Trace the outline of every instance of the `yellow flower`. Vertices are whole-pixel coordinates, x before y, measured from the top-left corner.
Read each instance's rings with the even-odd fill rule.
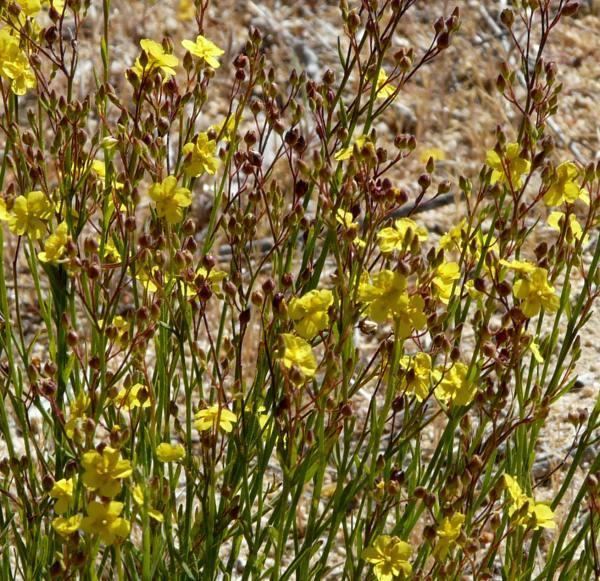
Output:
[[[103,542],[108,545],[112,544],[118,539],[123,539],[129,536],[131,526],[129,521],[120,517],[123,508],[123,504],[119,502],[111,501],[107,503],[93,501],[88,504],[88,516],[82,519],[80,528],[85,532],[92,535],[98,535]]]
[[[545,528],[552,529],[556,527],[554,520],[554,514],[551,508],[547,505],[543,503],[538,503],[532,498],[524,494],[516,479],[507,474],[504,474],[504,481],[510,502],[509,515],[511,516],[518,511],[520,515],[516,524],[535,529]],[[525,511],[522,509],[527,505]]]
[[[529,261],[524,261],[518,260],[508,261],[504,259],[500,259],[500,264],[504,266],[521,274],[525,275],[533,273],[537,267]]]
[[[415,395],[418,401],[423,401],[429,394],[431,382],[432,366],[431,358],[428,353],[418,352],[413,357],[405,356],[399,361],[403,371],[402,380],[400,386],[400,390],[406,390],[407,393]]]
[[[388,75],[382,67],[378,73],[376,94],[378,99],[387,99],[393,96],[396,91],[396,87],[392,85],[388,82]]]
[[[426,325],[426,317],[423,311],[424,301],[420,295],[409,296],[406,290],[406,279],[398,273],[388,270],[384,270],[374,275],[370,283],[367,277],[359,284],[358,299],[368,305],[367,313],[369,317],[378,323],[383,323],[390,318],[394,319],[398,326],[398,332],[401,337],[408,337],[414,329],[423,329]]]
[[[119,451],[108,446],[103,449],[102,454],[95,450],[91,450],[83,454],[82,465],[85,471],[82,477],[83,484],[90,490],[95,491],[102,496],[110,498],[114,498],[119,492],[121,488],[121,484],[120,480],[127,478],[132,474],[132,468],[129,460],[122,459]]]
[[[548,274],[547,269],[536,267],[530,274],[514,283],[513,290],[513,294],[522,301],[520,305],[521,310],[526,317],[530,318],[538,314],[542,308],[549,312],[553,312],[557,311],[560,303],[559,298],[555,293],[554,289],[549,283],[547,278]]]
[[[92,161],[91,170],[96,176],[98,180],[104,183],[106,180],[106,166],[104,161],[96,159]],[[122,190],[125,185],[121,182],[115,181],[114,186],[116,190]]]
[[[497,183],[509,185],[516,189],[522,185],[522,176],[530,171],[531,162],[520,156],[521,148],[518,143],[509,143],[501,158],[495,150],[488,151],[486,157],[486,162],[493,170],[491,176],[490,183],[493,185]]]
[[[26,235],[33,239],[39,239],[44,235],[48,221],[52,214],[54,208],[52,203],[48,200],[44,193],[40,191],[33,191],[23,196],[18,196],[15,200],[12,210],[8,214],[8,222],[10,230],[19,236]]]
[[[227,277],[227,273],[224,271],[212,268],[209,273],[205,268],[201,266],[196,271],[196,277],[200,276],[205,280],[213,294],[222,299],[222,281]],[[184,283],[186,295],[189,298],[196,296],[198,294],[198,290],[195,285],[189,285]]]
[[[559,232],[561,232],[564,224],[565,214],[562,212],[554,211],[549,214],[547,222],[550,228]],[[570,230],[572,236],[575,241],[579,241],[583,235],[583,230],[575,215],[572,213],[569,215],[568,230]],[[586,234],[582,243],[587,244],[589,240],[589,235]]]
[[[219,161],[215,154],[216,150],[216,142],[209,139],[207,133],[200,133],[196,139],[196,141],[185,144],[183,148],[183,153],[185,157],[184,172],[189,177],[197,177],[205,173],[212,175],[217,171]]]
[[[73,438],[76,429],[81,429],[84,422],[87,418],[86,411],[90,404],[90,398],[83,392],[81,392],[70,405],[69,410],[69,418],[65,425],[65,430],[68,437]]]
[[[59,517],[55,518],[52,522],[52,527],[60,536],[67,537],[76,532],[80,528],[83,517],[83,514],[77,514],[67,518],[63,517]]]
[[[55,504],[54,509],[57,514],[63,514],[68,511],[69,505],[73,496],[73,478],[67,479],[62,479],[55,482],[50,492],[50,497],[58,500]]]
[[[465,521],[465,516],[459,512],[455,512],[452,516],[444,518],[441,524],[436,531],[438,539],[433,553],[436,558],[441,561],[446,559],[450,550],[452,549],[461,533],[462,526]]]
[[[235,128],[236,120],[235,116],[231,115],[228,118],[224,119],[220,122],[213,125],[209,128],[215,133],[217,139],[219,139],[225,142],[229,142],[233,136],[233,132]]]
[[[191,54],[207,64],[210,67],[214,69],[219,68],[220,64],[216,58],[224,54],[224,51],[212,42],[199,34],[194,42],[187,40],[183,40],[182,43],[183,47]]]
[[[162,443],[157,446],[156,451],[156,455],[159,461],[166,463],[179,461],[185,457],[185,448],[181,444],[177,444],[173,445],[169,443]]]
[[[285,333],[280,336],[283,343],[283,351],[280,357],[280,360],[284,368],[289,369],[295,368],[299,370],[303,377],[307,379],[314,377],[317,367],[317,363],[311,347],[309,343],[303,339],[292,334]]]
[[[136,504],[140,507],[144,507],[144,491],[140,485],[136,485],[133,489],[132,494],[133,499]],[[154,520],[161,523],[164,521],[164,517],[162,513],[155,509],[148,507],[148,516]]]
[[[442,264],[436,268],[432,282],[436,294],[443,303],[447,304],[451,298],[454,286],[454,282],[460,278],[460,268],[457,262],[447,262]]]
[[[140,78],[146,73],[154,72],[158,71],[164,75],[165,80],[176,74],[175,68],[179,63],[178,58],[171,54],[166,53],[164,47],[158,42],[148,39],[142,39],[139,44],[147,57],[147,63],[145,67],[141,66],[140,57],[136,61],[133,70],[137,77]]]
[[[362,554],[362,558],[374,566],[373,572],[378,581],[391,581],[395,578],[406,578],[412,573],[412,566],[408,560],[412,552],[410,545],[395,536],[391,537],[387,535],[380,535],[376,539],[372,546],[365,549]]]
[[[336,222],[342,226],[345,231],[352,234],[352,243],[356,245],[358,248],[362,248],[366,245],[365,241],[358,237],[357,233],[359,229],[359,224],[355,221],[353,216],[351,212],[348,212],[340,208],[336,213]]]
[[[182,21],[187,21],[195,19],[196,11],[195,6],[193,0],[180,0],[179,3],[177,13],[177,18]]]
[[[114,403],[117,407],[125,409],[129,411],[137,407],[146,408],[150,407],[151,403],[146,385],[137,383],[128,388],[122,388],[114,399]],[[145,397],[142,396],[145,392]]]
[[[572,204],[578,199],[589,205],[590,201],[589,194],[585,189],[580,187],[576,180],[579,174],[577,166],[572,162],[562,162],[556,169],[555,179],[543,198],[546,205],[551,206],[557,206],[565,202]]]
[[[532,354],[535,361],[539,364],[543,364],[544,362],[543,356],[542,356],[539,345],[534,341],[531,341],[531,342],[528,347]]]
[[[431,148],[426,148],[422,150],[419,156],[419,161],[424,164],[428,162],[431,157],[435,161],[439,160],[441,161],[446,159],[445,152],[441,149],[437,147],[429,147]]]
[[[438,399],[443,402],[461,406],[468,405],[473,399],[476,392],[476,384],[467,378],[468,367],[464,363],[458,362],[445,372],[437,371],[436,376],[442,378],[435,390],[435,394]]]
[[[393,227],[384,228],[377,233],[378,244],[382,253],[388,254],[396,250],[401,251],[409,230],[412,234],[411,239],[417,238],[421,242],[426,241],[428,237],[428,233],[427,229],[419,225],[413,220],[409,218],[401,218],[396,220]]]
[[[25,95],[28,90],[36,87],[36,78],[30,66],[28,58],[24,53],[20,53],[15,59],[2,64],[2,72],[11,82],[11,91],[15,94],[19,96]]]
[[[463,231],[466,229],[467,222],[464,217],[458,224],[451,228],[448,232],[441,236],[439,244],[442,249],[450,251],[461,251]]]
[[[115,263],[121,261],[121,256],[113,241],[111,239],[107,239],[104,244],[102,255],[103,260],[105,260],[110,263]],[[99,248],[103,248],[99,242]]]
[[[321,331],[325,330],[329,324],[329,318],[328,309],[333,303],[333,293],[329,290],[311,290],[303,296],[294,298],[290,301],[288,312],[290,317],[294,322],[295,327],[298,334],[305,339],[309,340],[313,338]]]
[[[155,203],[157,214],[159,218],[164,217],[170,225],[180,222],[183,217],[183,209],[191,205],[191,193],[189,189],[182,187],[177,187],[177,178],[173,176],[169,176],[160,183],[154,183],[149,190],[149,195]]]
[[[194,415],[195,421],[194,426],[199,431],[203,431],[220,428],[224,431],[230,433],[233,428],[233,424],[237,422],[237,415],[226,408],[223,408],[216,404],[204,409],[200,410]]]
[[[44,251],[38,253],[38,258],[43,262],[57,263],[63,256],[66,250],[66,246],[69,240],[68,231],[66,222],[62,222],[57,227],[55,233],[50,235],[46,240],[44,244]]]
[[[334,156],[335,161],[342,161],[350,159],[352,157],[355,147],[359,150],[367,143],[368,139],[368,135],[361,135],[356,138],[349,146],[341,149]]]
[[[24,13],[29,17],[34,16],[40,11],[42,7],[41,0],[19,0],[19,5]]]

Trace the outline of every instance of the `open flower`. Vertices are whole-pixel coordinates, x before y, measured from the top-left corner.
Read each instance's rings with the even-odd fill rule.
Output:
[[[85,471],[82,477],[82,481],[86,488],[90,490],[95,491],[102,496],[109,498],[113,498],[118,494],[121,489],[121,480],[130,476],[133,471],[129,460],[122,459],[119,451],[108,446],[100,453],[95,450],[91,450],[83,454],[82,465]]]
[[[436,532],[438,539],[433,553],[436,558],[441,561],[446,559],[450,551],[456,544],[456,542],[460,535],[465,519],[465,515],[459,512],[457,512],[448,517],[445,517]]]
[[[556,169],[555,177],[543,199],[546,205],[551,206],[557,206],[563,203],[573,203],[578,199],[589,205],[590,201],[588,192],[578,184],[576,180],[579,174],[577,166],[572,162],[562,162]]]
[[[3,212],[3,218],[8,219],[9,228],[15,234],[20,236],[27,235],[32,239],[36,240],[42,238],[47,228],[47,223],[51,216],[54,209],[53,205],[43,192],[39,191],[33,191],[23,196],[18,196],[15,200],[11,212]]]
[[[161,182],[153,184],[149,191],[149,195],[155,203],[158,217],[166,219],[169,224],[175,224],[181,221],[183,217],[183,209],[191,205],[191,193],[189,189],[177,186],[177,178],[173,176],[169,176]]]
[[[57,514],[63,514],[68,511],[70,503],[73,497],[73,478],[68,479],[62,479],[55,482],[50,492],[50,497],[56,499],[57,501],[54,506],[54,509]]]
[[[379,71],[376,85],[377,95],[377,99],[387,99],[393,96],[397,88],[388,82],[388,75],[382,67]]]
[[[90,404],[90,398],[82,391],[71,403],[69,409],[69,418],[65,425],[65,430],[68,437],[73,438],[76,430],[82,428],[84,422],[87,418],[86,411]]]
[[[358,297],[360,301],[368,305],[367,313],[375,322],[382,323],[391,318],[398,324],[398,332],[401,337],[408,337],[414,329],[423,329],[426,324],[426,318],[423,311],[424,301],[420,295],[409,296],[406,290],[406,279],[398,273],[390,270],[383,270],[373,276],[370,282],[367,277],[359,285]]]
[[[159,461],[166,463],[179,461],[185,457],[185,448],[180,444],[161,443],[157,446],[156,451],[156,455]]]
[[[368,135],[360,135],[348,146],[339,150],[334,156],[335,161],[342,161],[350,159],[352,157],[355,146],[359,151],[368,141]]]
[[[213,69],[219,68],[220,64],[216,58],[224,54],[224,51],[212,42],[203,36],[198,35],[195,42],[184,40],[182,42],[183,47],[193,55]]]
[[[366,244],[364,240],[357,236],[359,228],[359,224],[355,221],[352,213],[340,208],[336,213],[336,222],[341,225],[350,240],[359,248],[363,248]]]
[[[62,222],[57,226],[56,231],[47,238],[44,244],[44,251],[38,253],[38,257],[42,262],[51,263],[56,263],[61,260],[66,250],[66,246],[69,240],[67,224],[66,222]]]
[[[400,218],[394,222],[394,226],[384,228],[377,233],[378,245],[382,253],[387,254],[391,253],[396,250],[400,251],[402,250],[409,231],[412,233],[411,240],[416,237],[420,242],[426,241],[428,237],[428,232],[426,228],[417,224],[415,221],[409,218]]]
[[[197,137],[195,141],[185,144],[183,148],[183,153],[185,157],[184,172],[189,177],[197,177],[205,173],[212,175],[217,171],[219,161],[215,154],[216,150],[216,142],[208,137],[207,133],[200,133]]]
[[[309,340],[313,338],[321,331],[325,330],[329,324],[329,318],[328,309],[333,303],[333,293],[329,290],[313,290],[300,297],[293,298],[289,303],[288,314],[293,321],[298,334],[305,339]]]
[[[378,581],[392,581],[395,577],[406,578],[412,573],[412,566],[408,560],[412,552],[410,545],[395,536],[381,535],[376,538],[372,546],[365,549],[362,554],[362,558],[374,565],[373,571]]]
[[[91,501],[88,506],[88,516],[84,517],[81,522],[80,528],[85,532],[92,535],[98,535],[103,542],[108,545],[113,544],[116,540],[125,538],[129,535],[131,526],[129,521],[120,517],[124,505],[120,502],[111,501],[106,503]]]
[[[6,78],[10,83],[11,92],[19,96],[24,95],[28,89],[36,87],[36,78],[32,70],[26,53],[21,50],[19,38],[18,34],[12,34],[9,27],[0,28],[0,77]],[[25,11],[22,1],[20,2],[21,8]]]
[[[58,517],[52,520],[52,525],[53,529],[60,535],[63,537],[67,537],[73,534],[80,528],[83,517],[83,514],[77,514],[70,517]]]
[[[516,524],[536,529],[544,528],[553,529],[557,526],[554,521],[554,514],[552,510],[548,505],[536,502],[533,498],[524,494],[516,479],[508,474],[504,474],[504,481],[510,502],[509,513],[511,517],[517,512],[520,513]]]
[[[194,426],[199,431],[204,431],[219,428],[226,432],[231,432],[233,428],[233,424],[237,422],[237,415],[225,408],[216,404],[205,409],[199,410],[195,415],[195,421]]]
[[[151,406],[150,398],[148,396],[148,390],[146,386],[139,383],[137,383],[127,388],[122,388],[114,399],[114,402],[117,407],[125,409],[129,411],[137,407],[146,408]]]
[[[585,245],[589,240],[589,236],[587,233],[584,238],[583,235],[583,230],[575,214],[570,213],[567,225],[567,229],[570,233],[575,241],[579,241],[583,237],[583,242]],[[550,213],[550,214],[547,220],[549,227],[556,231],[561,232],[565,224],[565,216],[564,212],[554,211]]]
[[[520,309],[526,317],[530,318],[538,314],[542,308],[549,312],[553,312],[557,311],[560,303],[559,298],[555,293],[554,288],[548,283],[548,273],[546,269],[537,267],[531,273],[524,278],[521,278],[514,283],[513,290],[513,295],[521,300]]]
[[[139,484],[133,488],[132,495],[134,502],[140,507],[144,507],[145,497],[145,492]],[[164,521],[164,517],[162,513],[152,507],[148,507],[148,516],[154,520],[161,523]]]
[[[317,367],[317,363],[310,344],[305,340],[292,334],[285,333],[280,336],[283,343],[283,348],[280,360],[284,368],[289,369],[296,368],[306,380],[314,377]]]
[[[488,151],[486,157],[486,162],[493,170],[491,175],[490,182],[493,185],[497,183],[509,185],[516,189],[522,185],[522,176],[530,171],[531,162],[520,156],[521,150],[521,146],[517,143],[509,143],[501,157],[496,151],[492,150]]]
[[[452,295],[455,281],[460,279],[460,268],[457,262],[445,262],[438,266],[435,271],[433,276],[432,283],[435,293],[443,304],[448,303]]]
[[[476,384],[467,378],[468,366],[461,362],[457,362],[448,370],[443,373],[442,378],[435,390],[435,394],[438,399],[443,402],[462,406],[467,405],[472,401],[476,391]],[[438,371],[436,375],[438,375],[443,372]]]
[[[432,361],[430,355],[424,352],[420,352],[411,357],[407,356],[402,357],[400,361],[400,365],[402,369],[402,380],[400,384],[400,389],[405,391],[410,394],[415,395],[418,401],[422,401],[429,395],[431,383],[432,369]]]
[[[136,61],[133,70],[137,77],[140,78],[146,74],[154,72],[158,72],[163,76],[165,80],[176,74],[175,68],[180,63],[177,57],[166,52],[162,44],[150,39],[142,39],[139,44],[146,55],[147,63],[143,67],[139,57]]]

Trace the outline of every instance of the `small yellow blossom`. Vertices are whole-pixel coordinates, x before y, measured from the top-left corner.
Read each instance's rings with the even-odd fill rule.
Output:
[[[195,420],[194,426],[199,431],[203,431],[220,428],[224,431],[230,433],[233,428],[233,424],[237,422],[237,415],[227,409],[216,404],[214,404],[208,408],[199,410],[194,416]]]
[[[10,81],[10,88],[13,93],[20,96],[25,94],[28,89],[36,87],[36,78],[30,66],[27,55],[21,50],[19,36],[12,33],[8,27],[0,28],[0,77],[3,77]]]
[[[475,383],[467,378],[468,366],[461,362],[456,362],[449,370],[442,372],[438,370],[436,374],[438,378],[443,377],[435,389],[435,394],[438,399],[443,402],[461,406],[468,405],[473,399],[476,392],[476,387]]]
[[[376,539],[372,546],[365,549],[362,554],[362,558],[374,566],[373,571],[378,581],[391,581],[395,578],[408,578],[412,572],[412,566],[408,560],[411,556],[412,550],[409,544],[401,540],[397,536],[380,535]]]
[[[538,364],[542,364],[544,363],[544,359],[541,352],[539,345],[534,341],[531,341],[531,342],[528,347],[532,354],[534,359]]]
[[[382,67],[378,74],[376,92],[378,99],[387,99],[393,96],[396,91],[396,87],[392,85],[388,82],[388,75]]]
[[[2,214],[2,218],[8,220],[9,227],[12,232],[20,236],[27,235],[32,239],[36,240],[42,238],[47,228],[47,223],[51,216],[54,209],[53,205],[48,199],[42,191],[33,191],[23,196],[18,196],[15,200],[11,211],[7,212],[5,205]]]
[[[358,297],[360,301],[368,305],[367,315],[377,323],[383,323],[391,318],[395,320],[398,326],[398,332],[401,337],[408,337],[414,329],[423,329],[426,325],[426,317],[423,311],[424,307],[424,299],[419,295],[409,296],[406,290],[406,279],[398,273],[390,270],[383,270],[373,276],[370,282],[366,276],[359,286]]]
[[[95,491],[102,496],[109,498],[113,498],[118,494],[121,489],[121,480],[130,476],[133,471],[129,460],[122,459],[119,450],[106,446],[101,453],[95,450],[88,451],[83,454],[82,465],[85,471],[82,477],[82,481],[86,488],[90,490]]]
[[[575,214],[569,214],[568,229],[571,233],[572,236],[575,241],[580,241],[583,236],[583,244],[587,244],[589,240],[589,236],[587,233],[584,238],[583,235],[583,230]],[[559,232],[561,232],[564,224],[565,216],[564,212],[554,211],[549,214],[547,222],[550,228]]]
[[[430,355],[426,353],[420,352],[411,357],[407,356],[402,357],[400,361],[400,365],[402,369],[402,380],[400,384],[400,389],[405,390],[409,394],[415,395],[418,401],[423,401],[429,394],[431,385],[432,363]]]
[[[81,392],[70,405],[69,410],[69,418],[65,425],[65,430],[68,437],[72,439],[77,429],[81,430],[85,421],[87,418],[86,411],[90,404],[90,398],[83,392]]]
[[[106,180],[106,166],[104,161],[98,159],[92,161],[91,170],[99,180],[104,183]],[[122,190],[124,186],[123,182],[114,181],[114,188],[117,190]]]
[[[559,298],[555,293],[554,288],[548,283],[548,273],[546,269],[537,267],[529,275],[516,281],[513,286],[513,293],[515,297],[521,300],[520,309],[526,317],[530,318],[538,314],[542,308],[549,312],[553,312],[557,311],[560,303]]]
[[[219,68],[220,64],[217,58],[225,53],[225,52],[212,42],[199,34],[194,42],[187,40],[183,40],[182,43],[183,47],[191,54],[207,64],[210,67],[214,69]]]
[[[516,189],[522,185],[522,176],[530,171],[531,162],[520,156],[521,148],[518,143],[509,143],[506,147],[505,151],[501,157],[496,151],[492,150],[488,151],[486,157],[486,162],[493,170],[491,175],[490,182],[493,185],[497,183],[509,185]]]
[[[66,250],[66,246],[69,240],[68,231],[66,222],[62,222],[57,226],[56,231],[47,238],[44,244],[44,251],[38,253],[38,257],[42,262],[51,263],[56,263],[60,261]]]
[[[147,58],[147,64],[143,67],[139,57],[136,61],[133,70],[137,77],[140,78],[149,73],[158,71],[164,76],[165,80],[176,74],[175,68],[179,63],[178,58],[171,54],[166,53],[164,47],[159,43],[150,39],[141,39],[140,46],[145,53]]]
[[[356,245],[358,248],[362,248],[366,245],[365,241],[357,236],[357,233],[359,229],[359,224],[355,221],[353,216],[351,212],[348,212],[340,208],[336,213],[336,222],[342,226],[346,232],[352,234],[352,243]]]
[[[305,340],[292,334],[284,333],[281,337],[283,348],[280,358],[281,363],[285,369],[290,369],[295,368],[299,370],[303,377],[307,379],[314,377],[317,367],[316,359],[309,343]]]
[[[297,332],[302,338],[309,340],[313,338],[320,332],[328,328],[329,322],[328,308],[333,304],[333,293],[329,290],[313,290],[300,297],[295,297],[290,301],[288,311],[290,317],[293,321]]]
[[[401,218],[396,220],[393,227],[388,227],[384,228],[377,233],[378,244],[382,253],[388,254],[396,250],[402,251],[408,231],[412,232],[411,239],[417,238],[421,242],[426,241],[428,237],[428,232],[426,228],[417,224],[415,221],[409,218]]]
[[[77,514],[70,517],[58,517],[52,520],[52,525],[53,529],[60,535],[63,537],[67,537],[73,534],[80,528],[83,517],[83,514]]]
[[[169,224],[175,224],[181,221],[183,217],[183,209],[191,205],[191,193],[189,189],[177,186],[177,178],[173,176],[169,176],[160,183],[154,183],[149,190],[149,195],[155,203],[158,217],[166,219]]]
[[[458,224],[451,228],[448,232],[441,236],[439,244],[442,249],[449,251],[459,251],[461,250],[463,235],[467,225],[467,221],[464,217]]]
[[[543,199],[546,205],[551,206],[557,206],[563,203],[568,203],[572,204],[579,199],[589,206],[590,201],[589,194],[585,189],[580,187],[576,180],[579,174],[577,166],[572,162],[562,162],[556,169],[556,173],[555,178],[545,195]]]
[[[182,21],[189,21],[194,19],[196,15],[196,9],[193,0],[180,0],[178,5],[177,14],[177,18]]]
[[[106,503],[93,501],[88,504],[88,515],[82,519],[80,527],[83,531],[91,535],[98,535],[104,544],[112,545],[116,540],[125,538],[129,535],[131,526],[129,521],[120,517],[124,505],[120,502],[111,501]]]
[[[434,551],[434,555],[438,560],[442,561],[446,559],[450,551],[456,544],[456,542],[460,535],[462,527],[465,521],[465,515],[457,512],[448,517],[445,517],[436,532],[438,539]]]
[[[144,507],[144,491],[139,484],[133,487],[132,495],[134,502],[140,507]],[[161,523],[164,522],[164,518],[163,514],[154,508],[148,507],[148,516],[154,520]]]
[[[518,511],[520,515],[516,524],[530,528],[536,529],[545,528],[552,529],[556,528],[553,511],[547,504],[535,502],[534,498],[525,495],[515,478],[507,474],[504,474],[504,481],[510,502],[509,515],[511,516]],[[526,504],[527,506],[526,511],[521,516],[521,512]]]
[[[57,501],[54,506],[54,509],[57,514],[63,514],[68,511],[70,503],[73,497],[73,489],[74,485],[73,478],[68,479],[62,479],[55,482],[50,492],[50,497],[56,499]]]
[[[196,277],[202,277],[210,288],[211,292],[219,298],[223,298],[222,289],[222,283],[227,277],[227,272],[213,268],[209,272],[202,266],[196,270]],[[198,293],[198,290],[195,285],[184,284],[187,298],[195,297]]]
[[[216,157],[216,142],[209,139],[207,133],[200,133],[197,137],[195,142],[191,142],[184,145],[183,149],[183,153],[185,157],[184,172],[189,177],[197,177],[205,173],[212,175],[216,172],[219,162],[218,157]]]
[[[444,305],[448,303],[452,295],[455,281],[459,280],[461,275],[458,263],[454,262],[446,262],[437,267],[432,280],[432,284],[436,294]]]
[[[368,139],[368,135],[361,135],[356,138],[349,146],[341,149],[334,156],[335,161],[342,161],[350,159],[352,157],[355,147],[359,150],[367,143]]]
[[[127,388],[122,388],[118,393],[114,400],[114,404],[118,407],[130,411],[135,408],[139,407],[143,408],[147,408],[151,406],[148,390],[146,386],[139,383],[137,383]],[[142,394],[146,394],[144,398]]]
[[[164,442],[157,446],[156,451],[156,455],[159,461],[166,463],[179,461],[185,457],[185,448],[180,444],[172,444]]]
[[[529,261],[525,261],[517,260],[509,261],[502,259],[499,261],[502,266],[504,266],[521,274],[526,275],[533,273],[537,267]]]
[[[428,162],[430,158],[436,161],[441,161],[446,159],[446,155],[444,151],[437,147],[424,148],[419,155],[419,161],[424,164]]]

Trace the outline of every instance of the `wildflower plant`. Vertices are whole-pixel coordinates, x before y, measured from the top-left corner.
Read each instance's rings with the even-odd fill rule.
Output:
[[[226,49],[225,35],[207,25],[210,0],[177,2],[185,38],[142,38],[125,73],[114,76],[115,42],[111,26],[117,2],[0,2],[0,391],[0,529],[2,578],[345,579],[590,579],[600,574],[600,454],[600,404],[572,416],[573,438],[566,458],[539,473],[538,446],[558,402],[576,386],[582,338],[600,292],[598,217],[600,205],[600,164],[570,157],[555,144],[548,123],[559,112],[560,70],[543,56],[549,37],[578,10],[572,0],[518,2],[499,16],[518,60],[499,64],[497,99],[513,111],[480,154],[479,173],[448,181],[436,172],[436,161],[453,157],[436,146],[421,150],[414,134],[385,134],[379,122],[394,115],[394,102],[450,45],[460,29],[460,10],[434,15],[425,49],[398,44],[398,35],[418,3],[414,0],[340,1],[338,66],[313,79],[300,69],[284,79],[258,29],[251,29],[243,49]],[[81,52],[93,7],[103,19],[92,80],[80,91]],[[457,221],[446,233],[427,226],[421,213],[452,194]],[[229,98],[218,117],[206,104],[225,86]],[[403,167],[422,150],[423,173],[406,176]]]

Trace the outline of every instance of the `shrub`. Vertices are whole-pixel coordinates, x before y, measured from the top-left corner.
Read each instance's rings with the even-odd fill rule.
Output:
[[[208,1],[182,2],[181,11],[195,16],[199,34],[180,43],[168,38],[143,39],[119,89],[112,74],[111,0],[102,2],[103,29],[93,87],[80,98],[81,46],[90,2],[76,0],[1,2],[0,49],[2,160],[0,295],[1,431],[7,449],[0,463],[0,520],[3,577],[36,578],[336,578],[591,578],[599,575],[599,406],[571,418],[574,428],[570,453],[558,464],[534,476],[539,441],[560,398],[574,388],[582,334],[599,291],[597,226],[600,167],[561,157],[547,125],[558,109],[561,86],[556,64],[544,61],[543,50],[556,26],[576,11],[576,2],[524,2],[501,13],[501,23],[518,59],[500,66],[496,89],[513,111],[514,126],[501,125],[478,175],[451,183],[436,175],[436,150],[426,157],[422,174],[410,176],[414,188],[399,186],[400,170],[417,147],[414,134],[382,135],[376,121],[393,114],[392,103],[450,44],[461,26],[458,8],[434,21],[429,48],[423,51],[396,47],[394,37],[416,0],[340,1],[339,67],[314,80],[301,72],[284,79],[269,63],[259,30],[253,30],[229,71],[219,66],[229,58],[204,27]],[[442,235],[426,227],[419,214],[444,204],[464,209],[453,228]],[[227,115],[213,120],[206,112],[217,79],[228,87]],[[209,202],[204,217],[198,202]]]

